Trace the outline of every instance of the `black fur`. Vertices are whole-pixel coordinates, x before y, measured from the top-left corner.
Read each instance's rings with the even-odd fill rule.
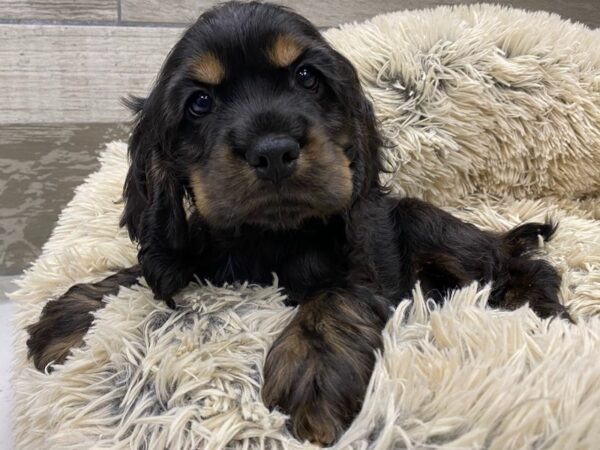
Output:
[[[297,317],[277,340],[266,361],[264,402],[288,413],[294,435],[327,445],[334,441],[357,413],[374,363],[373,352],[381,346],[380,332],[392,307],[408,296],[418,280],[428,296],[440,301],[452,290],[474,281],[494,283],[490,305],[514,309],[527,303],[542,317],[569,315],[558,299],[559,275],[548,263],[534,256],[539,236],[548,241],[557,227],[549,223],[524,224],[504,234],[480,230],[421,200],[392,198],[379,183],[381,142],[372,108],[349,61],[329,46],[312,24],[288,9],[260,3],[227,3],[202,15],[170,52],[149,98],[130,101],[137,116],[129,146],[131,164],[124,189],[125,207],[122,220],[132,239],[138,241],[140,269],[156,296],[174,306],[173,296],[196,276],[215,284],[239,281],[269,284],[275,271],[293,303],[301,304]],[[284,135],[299,142],[301,149],[294,174],[278,184],[257,179],[244,154],[265,135]],[[188,109],[199,91],[212,97],[213,110],[199,118]],[[300,67],[309,67],[319,80],[317,89],[305,90],[295,82]],[[220,81],[215,85],[203,84],[197,77],[208,73]],[[294,60],[282,68],[278,63],[297,50]],[[34,357],[44,349],[37,344],[29,348]],[[61,320],[53,316],[55,327]]]

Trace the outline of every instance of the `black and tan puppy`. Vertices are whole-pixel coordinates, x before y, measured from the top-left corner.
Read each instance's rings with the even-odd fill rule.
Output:
[[[263,397],[268,406],[288,412],[293,435],[323,444],[333,443],[358,412],[373,368],[375,351],[381,347],[381,332],[395,304],[407,297],[418,280],[429,296],[441,301],[447,291],[475,281],[493,281],[492,306],[514,308],[528,303],[539,316],[568,315],[557,297],[560,277],[548,263],[531,257],[539,235],[548,240],[555,229],[549,224],[525,224],[503,235],[481,230],[419,200],[389,197],[379,182],[381,144],[372,107],[350,62],[327,44],[316,28],[301,16],[278,6],[254,3],[228,3],[204,13],[172,49],[148,98],[132,102],[138,116],[129,145],[131,163],[124,190],[125,208],[121,222],[139,245],[139,264],[97,284],[75,286],[62,297],[48,303],[39,322],[29,327],[29,351],[38,369],[63,361],[72,345],[78,345],[93,319],[89,312],[102,306],[102,296],[134,282],[141,272],[157,297],[174,306],[173,296],[196,276],[216,284],[239,281],[269,284],[275,271],[292,302],[300,305],[296,316],[274,343],[265,363]]]

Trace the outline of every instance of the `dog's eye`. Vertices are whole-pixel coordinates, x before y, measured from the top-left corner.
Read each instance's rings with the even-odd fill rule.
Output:
[[[189,112],[194,116],[201,116],[208,113],[212,108],[212,99],[208,93],[204,92],[198,92],[191,98],[188,107]]]
[[[296,79],[299,85],[308,90],[316,91],[319,85],[319,80],[317,76],[314,71],[310,68],[306,66],[301,66],[296,73]]]

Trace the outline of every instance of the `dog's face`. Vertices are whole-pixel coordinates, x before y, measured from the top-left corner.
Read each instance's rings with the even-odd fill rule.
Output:
[[[365,98],[352,65],[325,42],[318,31],[305,19],[288,10],[268,4],[229,3],[203,14],[174,47],[149,98],[139,103],[138,120],[130,142],[132,165],[125,190],[126,208],[124,219],[134,238],[149,217],[148,208],[160,215],[159,203],[180,202],[181,193],[189,195],[202,218],[213,228],[228,228],[249,224],[275,230],[299,228],[309,218],[326,218],[346,211],[358,197],[376,181],[378,168],[378,138],[371,106]]]

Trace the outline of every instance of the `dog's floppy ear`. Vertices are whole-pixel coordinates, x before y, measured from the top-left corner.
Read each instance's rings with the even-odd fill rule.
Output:
[[[145,98],[131,96],[123,99],[123,104],[131,110],[135,116],[134,130],[129,140],[128,147],[128,155],[130,164],[123,189],[123,197],[125,205],[119,226],[127,228],[130,238],[134,241],[139,240],[139,230],[142,213],[147,205],[146,168],[146,163],[147,155],[144,154],[141,148],[141,143],[144,137],[142,114],[143,109],[146,102]]]
[[[120,225],[127,227],[131,239],[139,242],[138,258],[145,278],[157,298],[164,299],[173,307],[171,296],[187,284],[191,275],[190,268],[180,266],[185,263],[188,244],[188,223],[183,203],[185,190],[182,176],[176,169],[176,161],[172,151],[174,136],[178,123],[169,121],[170,115],[162,99],[160,82],[146,100],[132,99],[129,103],[137,114],[128,149],[130,164],[123,192],[125,206]]]
[[[358,79],[357,75],[354,82],[355,84],[355,105],[353,109],[354,113],[354,119],[360,127],[361,133],[361,139],[363,144],[365,163],[365,181],[364,186],[366,190],[379,185],[379,176],[383,169],[381,150],[382,142],[372,102],[367,97]]]
[[[132,240],[139,241],[142,247],[145,239],[158,238],[162,244],[174,249],[182,248],[186,245],[187,222],[183,204],[184,188],[179,176],[176,172],[171,156],[171,148],[173,131],[167,120],[167,113],[162,111],[158,98],[160,93],[158,85],[147,99],[133,97],[125,102],[136,114],[136,118],[128,147],[130,165],[123,191],[125,206],[120,225],[126,227]],[[153,236],[156,232],[161,236]]]

